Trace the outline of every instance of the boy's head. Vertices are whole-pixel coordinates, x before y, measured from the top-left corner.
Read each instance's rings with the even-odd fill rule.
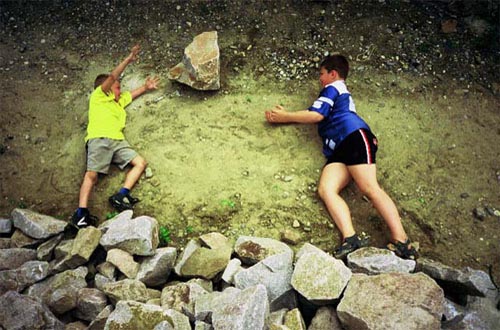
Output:
[[[342,55],[330,55],[332,56],[327,56],[322,62],[320,66],[320,68],[324,68],[327,72],[331,72],[333,70],[337,71],[338,74],[340,78],[346,80],[348,75],[349,69],[349,64],[347,59]]]
[[[104,83],[104,82],[109,76],[109,74],[99,74],[96,78],[94,84],[94,89],[95,89]]]

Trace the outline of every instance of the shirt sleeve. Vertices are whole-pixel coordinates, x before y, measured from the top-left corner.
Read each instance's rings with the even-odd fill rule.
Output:
[[[124,108],[129,105],[132,101],[132,97],[131,92],[128,91],[126,92],[121,93],[120,98],[118,103]]]
[[[317,112],[324,116],[324,117],[328,116],[329,112],[331,108],[334,104],[334,100],[338,97],[339,93],[333,86],[328,86],[321,91],[319,96],[317,100],[308,108],[308,110]]]

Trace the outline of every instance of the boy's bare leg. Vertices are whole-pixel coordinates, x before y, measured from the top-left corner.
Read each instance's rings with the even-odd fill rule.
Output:
[[[87,171],[84,176],[84,178],[80,189],[79,200],[79,207],[82,208],[87,208],[88,206],[88,202],[93,186],[97,183],[98,177],[98,173],[93,171]]]
[[[123,187],[129,189],[130,191],[135,184],[137,182],[147,166],[147,162],[144,158],[140,156],[137,156],[131,160],[130,164],[132,167],[126,175],[125,182]]]
[[[402,225],[400,216],[396,206],[392,200],[387,194],[379,185],[376,176],[376,164],[361,164],[359,165],[348,166],[348,170],[350,174],[363,194],[369,198],[375,208],[386,222],[390,230],[392,240],[396,241],[405,242],[408,237]]]
[[[325,166],[322,172],[318,189],[318,193],[326,206],[329,213],[341,233],[343,238],[349,237],[355,234],[349,209],[346,203],[339,194],[345,186],[349,183],[351,176],[346,166],[341,163],[332,163]]]

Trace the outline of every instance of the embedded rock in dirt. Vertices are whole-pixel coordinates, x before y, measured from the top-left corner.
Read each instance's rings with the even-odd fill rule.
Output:
[[[218,39],[216,31],[202,33],[194,38],[192,43],[185,49],[183,60],[169,71],[169,79],[175,80],[199,90],[218,90],[220,87],[220,54],[218,44]]]

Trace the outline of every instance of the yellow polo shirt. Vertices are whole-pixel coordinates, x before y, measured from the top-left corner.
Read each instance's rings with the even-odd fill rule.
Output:
[[[118,103],[114,99],[114,94],[110,91],[107,96],[103,91],[100,85],[92,93],[90,97],[87,133],[85,140],[86,143],[89,139],[98,138],[107,138],[119,140],[124,140],[123,128],[125,128],[126,118],[126,112],[124,108],[132,102],[132,96],[130,92],[125,92],[121,93]]]

